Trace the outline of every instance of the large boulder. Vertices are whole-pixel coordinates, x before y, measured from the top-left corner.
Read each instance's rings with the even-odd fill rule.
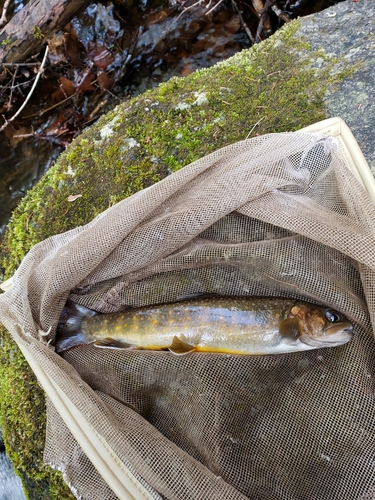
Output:
[[[110,205],[161,179],[170,173],[222,146],[259,134],[296,130],[330,116],[341,116],[353,131],[371,167],[375,172],[375,150],[371,141],[375,120],[374,96],[375,40],[373,33],[375,4],[370,0],[355,2],[349,0],[318,14],[292,22],[266,41],[207,70],[201,70],[185,78],[174,78],[154,89],[117,107],[80,135],[59,158],[57,162],[22,201],[12,216],[3,243],[3,265],[5,279],[13,273],[29,249],[44,238],[86,223]],[[15,344],[4,329],[1,335],[0,381],[2,389],[1,410],[6,447],[25,484],[31,498],[69,498],[69,493],[58,474],[41,465],[45,431],[44,395]]]

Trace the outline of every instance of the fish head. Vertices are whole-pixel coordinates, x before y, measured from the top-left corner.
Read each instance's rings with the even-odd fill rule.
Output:
[[[353,338],[353,326],[344,315],[337,311],[328,307],[304,303],[300,302],[293,305],[285,315],[283,331],[284,338],[289,336],[289,342],[298,341],[312,348],[328,347],[341,345],[349,341]]]

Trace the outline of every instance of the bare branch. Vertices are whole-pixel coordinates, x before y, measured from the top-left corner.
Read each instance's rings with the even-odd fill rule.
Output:
[[[263,117],[262,117],[254,124],[246,137],[247,140],[255,128],[265,117],[264,115]]]
[[[15,83],[16,75],[17,77],[18,67],[16,67],[12,80],[12,85],[10,89],[10,94],[8,102],[8,109],[10,112],[11,108],[11,105],[13,94],[14,87]]]
[[[44,66],[47,58],[49,48],[47,44],[45,52],[41,65],[39,69],[32,87],[24,102],[17,112],[8,120],[5,119],[5,123],[0,127],[0,131],[3,131],[8,125],[11,122],[20,114],[26,105],[30,98],[32,94],[43,71]]]
[[[290,17],[275,4],[271,6],[271,8],[278,17],[282,20],[287,23],[291,21]]]
[[[214,6],[205,13],[206,17],[208,15],[220,5],[224,0],[219,0]]]
[[[0,67],[4,66],[5,67],[12,67],[29,66],[36,66],[41,64],[40,62],[34,61],[36,62],[28,63],[0,63]]]
[[[255,40],[250,31],[250,30],[246,24],[238,7],[234,0],[232,0],[232,4],[233,8],[239,17],[241,24],[246,33],[250,40],[253,45],[255,42]]]

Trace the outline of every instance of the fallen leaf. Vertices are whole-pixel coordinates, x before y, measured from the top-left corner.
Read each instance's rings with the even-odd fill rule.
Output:
[[[76,75],[75,82],[74,82],[76,90],[79,92],[83,92],[87,91],[94,90],[94,87],[90,84],[93,79],[93,75],[91,74],[91,70],[90,68],[86,68],[82,73]]]
[[[162,11],[152,13],[147,16],[145,23],[146,26],[149,26],[157,23],[161,21],[162,21],[168,17],[168,13],[164,10],[160,10]]]
[[[241,26],[240,20],[238,16],[236,15],[235,15],[228,21],[224,25],[227,31],[232,34],[236,33],[240,30]]]
[[[193,66],[192,66],[191,62],[187,62],[184,67],[183,66],[180,72],[182,76],[186,76],[192,73],[194,70]]]
[[[97,81],[99,85],[102,89],[108,89],[110,88],[112,84],[111,80],[108,75],[104,70],[100,70],[100,68],[97,73]]]
[[[67,24],[64,29],[65,54],[70,61],[72,65],[78,68],[81,66],[81,60],[82,54],[84,50],[83,44],[79,40],[77,34],[74,28],[71,24]]]
[[[82,197],[82,194],[77,194],[79,195],[72,195],[68,196],[67,200],[69,201],[67,202],[72,202],[81,197]]]
[[[59,84],[59,87],[56,91],[52,93],[52,97],[55,102],[60,102],[75,93],[75,86],[73,82],[67,78],[63,76],[60,76],[58,80]]]
[[[110,51],[104,46],[102,44],[89,42],[88,46],[88,50],[87,54],[91,61],[99,68],[104,69],[113,62],[114,58]]]

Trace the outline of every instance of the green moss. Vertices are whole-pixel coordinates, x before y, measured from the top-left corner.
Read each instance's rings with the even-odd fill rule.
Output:
[[[45,37],[41,30],[39,26],[35,26],[32,31],[35,38],[37,39],[41,39],[45,38]]]
[[[25,494],[31,499],[63,498],[68,500],[75,498],[63,481],[60,473],[54,471],[44,464],[42,460],[45,437],[45,399],[34,375],[18,349],[17,345],[12,341],[4,328],[0,325],[0,424],[3,430],[3,438],[6,445],[6,450],[18,474],[21,478],[24,486]]]
[[[325,118],[324,97],[327,88],[340,82],[347,73],[337,74],[336,62],[324,55],[325,67],[314,68],[309,65],[323,54],[311,52],[309,43],[295,36],[299,23],[293,22],[266,41],[207,70],[201,70],[185,78],[175,78],[116,108],[75,139],[68,149],[35,187],[25,197],[14,212],[7,229],[2,248],[4,277],[11,276],[27,252],[34,245],[47,237],[86,223],[114,203],[155,182],[185,165],[223,146],[259,134],[296,130]],[[0,404],[7,448],[28,489],[31,498],[68,498],[60,479],[42,464],[45,419],[43,394],[17,348],[6,332],[1,331],[1,341],[3,346],[0,377],[2,393]],[[69,201],[69,195],[83,195],[74,201]],[[39,492],[34,491],[30,484],[35,484]]]

